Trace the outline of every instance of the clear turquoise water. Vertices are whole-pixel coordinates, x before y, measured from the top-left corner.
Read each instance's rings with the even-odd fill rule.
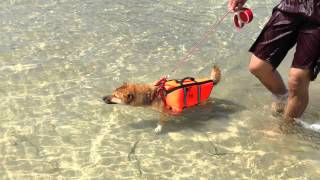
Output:
[[[210,0],[194,1],[108,0],[34,0],[30,1],[16,0],[0,1],[0,109],[0,179],[44,179],[48,178],[75,179],[226,179],[317,179],[320,175],[320,135],[297,128],[292,134],[286,134],[279,130],[279,120],[270,115],[271,96],[247,70],[247,66],[250,55],[247,51],[268,19],[275,2],[270,0],[262,1],[249,1],[248,6],[254,8],[255,20],[238,33],[231,24],[231,16],[223,23],[205,46],[184,65],[178,69],[175,78],[187,76],[207,76],[213,63],[219,65],[223,74],[223,80],[213,92],[211,103],[204,108],[196,108],[180,117],[174,118],[161,135],[155,135],[153,132],[160,114],[149,109],[105,105],[100,98],[124,82],[152,82],[167,74],[183,55],[226,10],[226,2]],[[307,122],[315,122],[320,120],[320,98],[319,94],[320,84],[318,80],[311,84],[310,104],[304,117]],[[293,52],[290,52],[279,70],[286,81]]]

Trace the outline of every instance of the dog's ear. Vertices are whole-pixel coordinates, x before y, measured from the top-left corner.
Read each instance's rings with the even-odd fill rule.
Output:
[[[127,103],[129,103],[133,101],[134,97],[135,96],[131,93],[129,93],[126,95],[126,99]]]

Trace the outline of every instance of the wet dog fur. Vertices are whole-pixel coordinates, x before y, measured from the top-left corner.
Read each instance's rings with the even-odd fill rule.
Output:
[[[113,91],[112,95],[108,95],[103,97],[103,101],[108,104],[121,104],[139,107],[150,107],[162,113],[161,114],[160,119],[156,128],[154,132],[159,133],[162,131],[162,127],[167,123],[169,118],[168,115],[177,114],[173,112],[166,108],[160,96],[155,96],[158,87],[154,86],[154,84],[141,84],[125,83]],[[220,69],[215,65],[212,69],[210,77],[213,81],[216,86],[221,78],[221,73]]]

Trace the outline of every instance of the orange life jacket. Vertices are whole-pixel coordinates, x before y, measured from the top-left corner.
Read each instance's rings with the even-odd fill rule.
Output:
[[[163,100],[165,104],[166,107],[174,112],[181,112],[186,108],[200,104],[202,102],[206,101],[209,97],[214,86],[214,84],[212,80],[208,78],[199,79],[195,79],[190,77],[188,77],[181,80],[169,80],[165,82],[164,88],[162,92],[163,94]]]

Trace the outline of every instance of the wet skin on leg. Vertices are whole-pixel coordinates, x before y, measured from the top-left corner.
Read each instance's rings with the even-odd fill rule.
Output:
[[[292,68],[290,70],[288,86],[289,86],[289,95],[288,102],[287,106],[285,110],[285,119],[290,122],[291,121],[292,122],[294,117],[295,118],[300,118],[304,112],[308,104],[309,96],[309,92],[310,77],[310,73],[308,69],[304,69]]]
[[[256,55],[252,55],[249,67],[250,72],[257,77],[264,86],[272,93],[278,95],[282,95],[286,93],[287,93],[287,89],[278,71],[273,69],[272,65],[255,56]]]
[[[294,118],[300,118],[305,110],[308,104],[308,97],[309,93],[308,93],[310,81],[310,73],[308,69],[291,68],[290,73],[288,85],[289,87],[289,95],[288,102],[287,106],[285,110],[285,118],[288,122],[292,122]],[[255,75],[270,92],[274,94],[286,94],[287,90],[279,73],[273,70],[272,66],[268,63],[264,61],[253,55],[252,56],[249,67],[250,72]]]

